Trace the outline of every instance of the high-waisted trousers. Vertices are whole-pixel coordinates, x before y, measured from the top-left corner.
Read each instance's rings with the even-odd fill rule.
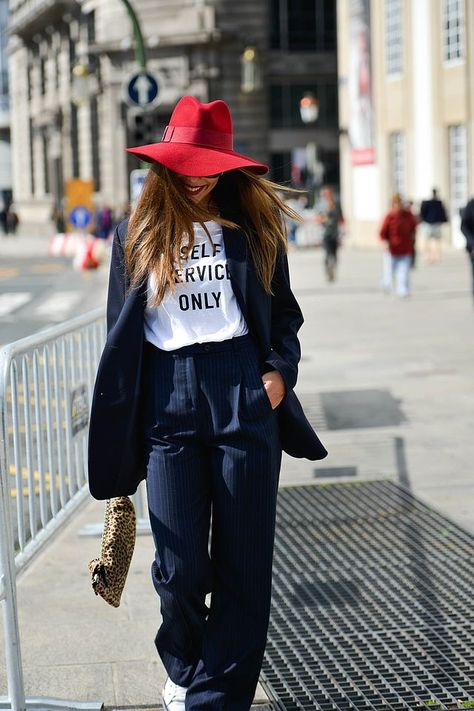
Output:
[[[185,711],[248,711],[252,703],[263,659],[269,622],[276,502],[281,456],[277,418],[263,386],[256,348],[249,335],[217,343],[198,344],[170,352],[162,351],[147,343],[145,347],[145,430],[147,446],[147,486],[149,513],[156,551],[152,567],[152,581],[160,598],[162,621],[154,643],[168,674],[174,682],[187,688]],[[210,605],[206,604],[206,594],[211,592]]]

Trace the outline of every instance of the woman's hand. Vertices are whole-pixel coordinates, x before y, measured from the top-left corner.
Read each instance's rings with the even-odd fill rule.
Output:
[[[281,403],[286,393],[286,389],[285,384],[281,375],[277,369],[264,374],[262,377],[263,384],[272,407],[273,410]]]

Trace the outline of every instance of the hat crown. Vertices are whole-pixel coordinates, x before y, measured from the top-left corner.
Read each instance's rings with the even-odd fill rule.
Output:
[[[224,100],[217,100],[207,103],[202,103],[194,97],[188,95],[182,97],[177,103],[173,111],[168,124],[165,128],[161,140],[157,143],[126,149],[147,162],[156,162],[179,174],[199,177],[244,168],[259,174],[265,174],[268,170],[267,166],[257,162],[247,156],[235,151],[233,147],[233,127],[230,109]]]
[[[175,127],[183,127],[196,128],[228,134],[232,134],[232,120],[229,108],[225,102],[221,100],[216,100],[207,104],[199,102],[195,97],[189,96],[183,96],[177,104],[170,118],[169,125]]]

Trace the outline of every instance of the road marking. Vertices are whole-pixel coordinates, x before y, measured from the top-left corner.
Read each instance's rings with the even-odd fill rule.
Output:
[[[30,268],[30,273],[39,274],[57,273],[66,269],[66,265],[62,264],[52,263],[42,263],[35,265]]]
[[[86,295],[80,291],[57,291],[52,294],[41,304],[34,310],[34,315],[43,318],[47,318],[54,321],[62,321],[81,300]]]
[[[10,268],[4,267],[6,268],[0,268],[0,279],[6,279],[13,278],[19,275],[20,272],[18,268]]]
[[[0,294],[0,317],[8,315],[22,306],[32,300],[32,292],[8,292],[6,293]]]

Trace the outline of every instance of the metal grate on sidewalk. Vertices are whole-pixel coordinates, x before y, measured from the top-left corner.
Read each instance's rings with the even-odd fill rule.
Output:
[[[272,611],[261,682],[276,708],[288,711],[311,709],[322,711],[375,711],[465,708],[474,700],[474,537],[422,503],[392,481],[303,486],[283,488],[279,492],[273,580]]]

